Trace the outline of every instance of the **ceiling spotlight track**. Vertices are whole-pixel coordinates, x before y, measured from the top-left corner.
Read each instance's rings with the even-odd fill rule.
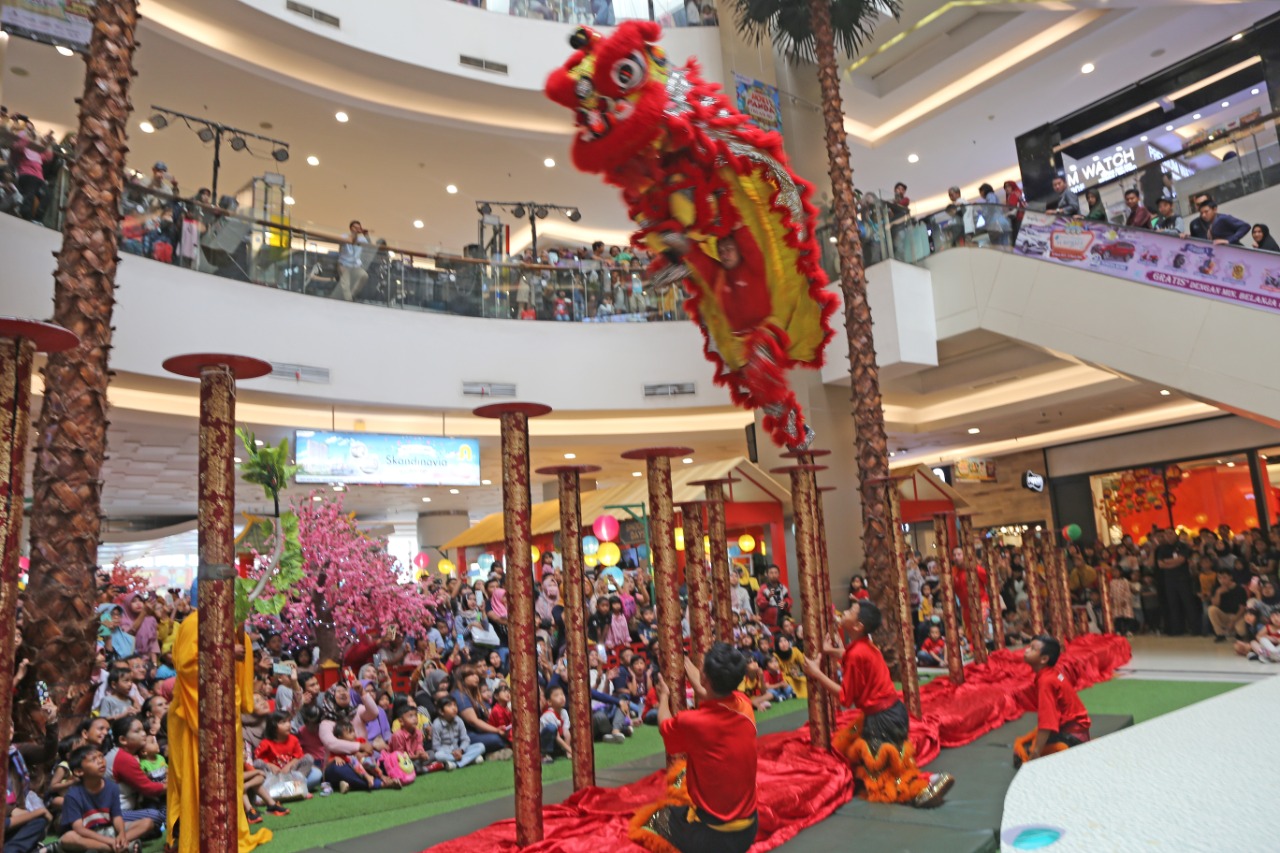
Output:
[[[551,211],[561,211],[570,222],[578,222],[583,218],[579,207],[529,201],[522,202],[510,201],[490,201],[478,200],[476,204],[478,212],[482,218],[492,215],[495,209],[508,211],[515,219],[528,219],[531,229],[531,243],[533,254],[537,256],[537,221],[548,217]]]
[[[152,105],[153,114],[148,121],[155,131],[162,130],[171,124],[173,120],[179,120],[195,131],[197,136],[203,143],[214,143],[213,169],[211,191],[214,200],[218,198],[218,180],[221,164],[220,155],[223,136],[230,135],[229,146],[233,151],[252,151],[249,147],[249,141],[254,140],[267,143],[271,146],[270,156],[278,163],[286,162],[290,158],[289,143],[273,138],[235,128],[207,118]]]

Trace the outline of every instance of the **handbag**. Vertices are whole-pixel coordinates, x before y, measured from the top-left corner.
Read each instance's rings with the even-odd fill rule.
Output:
[[[470,628],[472,640],[475,645],[497,647],[501,644],[497,633],[489,622],[476,622]]]
[[[281,774],[268,774],[264,783],[264,788],[270,797],[279,801],[288,801],[305,799],[307,795],[307,786],[305,777],[295,771]]]

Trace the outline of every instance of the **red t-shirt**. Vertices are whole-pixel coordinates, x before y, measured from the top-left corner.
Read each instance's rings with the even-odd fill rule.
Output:
[[[684,711],[660,724],[660,731],[668,753],[688,755],[686,778],[691,798],[695,805],[721,820],[727,822],[750,817],[756,812],[756,771],[757,767],[756,728],[753,708],[745,695],[736,691],[725,699],[707,699],[697,709]]]
[[[921,645],[921,650],[938,657],[945,651],[945,640],[942,638],[935,639],[930,637],[925,639]]]
[[[265,739],[261,741],[255,754],[256,758],[272,765],[281,766],[289,761],[303,757],[303,751],[298,738],[291,734],[285,742],[279,742],[269,739]]]
[[[867,714],[879,713],[886,710],[899,700],[882,653],[872,645],[866,636],[846,647],[842,662],[843,679],[840,700],[842,705],[855,707]]]
[[[1072,726],[1082,728],[1087,732],[1092,724],[1086,709],[1080,701],[1076,692],[1068,682],[1067,677],[1055,667],[1047,667],[1039,672],[1036,677],[1038,720],[1037,725],[1038,729],[1061,733],[1065,727]]]

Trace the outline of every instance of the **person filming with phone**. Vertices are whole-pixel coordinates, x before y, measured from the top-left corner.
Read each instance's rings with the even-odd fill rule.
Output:
[[[369,232],[357,219],[349,222],[349,235],[340,248],[338,260],[339,272],[338,285],[335,293],[337,297],[347,301],[352,301],[359,296],[368,280],[368,273],[365,267],[365,256],[362,247],[370,245]]]

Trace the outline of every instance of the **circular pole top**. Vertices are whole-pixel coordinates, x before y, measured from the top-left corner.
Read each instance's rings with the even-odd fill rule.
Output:
[[[792,450],[779,454],[782,458],[797,459],[808,457],[814,458],[831,455],[832,451],[825,449],[810,449],[806,450]]]
[[[535,470],[535,473],[546,475],[558,475],[564,473],[590,473],[602,470],[600,466],[588,464],[571,464],[567,465],[559,465],[543,467]]]
[[[12,339],[27,339],[35,342],[37,352],[51,353],[64,351],[75,347],[79,342],[78,336],[61,326],[47,322],[5,316],[0,318],[0,337]]]
[[[694,481],[690,481],[688,485],[701,486],[706,486],[723,485],[741,482],[741,478],[734,477],[731,475],[720,478],[714,478]]]
[[[829,466],[819,465],[793,465],[770,469],[770,473],[788,473],[802,471],[811,471],[815,472],[827,470]]]
[[[545,404],[526,402],[510,402],[506,403],[495,403],[482,406],[473,410],[472,414],[478,417],[497,419],[507,414],[523,414],[529,417],[537,417],[547,414],[552,411],[551,407]]]
[[[830,492],[835,491],[839,488],[835,486],[819,486],[818,489],[819,492]]]
[[[692,448],[675,446],[667,447],[652,447],[635,449],[622,453],[620,458],[631,460],[647,459],[667,457],[687,456],[693,453]]]
[[[163,362],[163,368],[172,373],[193,378],[199,378],[204,368],[222,365],[230,369],[236,380],[244,380],[258,378],[269,374],[273,367],[266,361],[248,356],[216,353],[192,353],[170,357]]]

